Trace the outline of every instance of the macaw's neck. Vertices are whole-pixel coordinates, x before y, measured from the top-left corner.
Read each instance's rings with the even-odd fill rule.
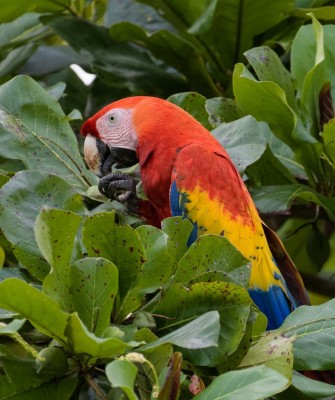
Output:
[[[169,193],[171,181],[171,176],[174,163],[179,151],[183,148],[193,143],[198,142],[212,147],[214,151],[224,151],[220,144],[215,139],[203,126],[184,111],[170,103],[166,102],[165,106],[152,110],[145,110],[141,109],[141,114],[134,117],[136,127],[138,136],[138,142],[137,153],[140,164],[142,181],[144,190],[148,198],[155,208],[160,219],[171,216],[169,201]]]

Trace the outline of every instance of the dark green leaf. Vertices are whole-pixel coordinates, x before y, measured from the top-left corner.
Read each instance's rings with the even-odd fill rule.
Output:
[[[224,362],[226,358],[236,350],[245,332],[247,322],[249,315],[252,302],[246,290],[236,285],[230,283],[217,282],[200,282],[192,285],[174,284],[164,292],[161,300],[154,310],[154,313],[167,317],[157,319],[158,328],[157,332],[173,332],[177,327],[182,325],[202,314],[214,310],[219,311],[220,319],[219,347],[197,351],[188,352],[187,357],[190,361],[198,365],[215,366]]]
[[[74,187],[60,178],[49,174],[38,171],[23,171],[18,173],[5,185],[1,188],[0,205],[0,220],[1,226],[6,237],[14,246],[15,255],[29,271],[32,275],[41,280],[46,276],[50,268],[37,246],[35,239],[34,226],[35,220],[41,210],[45,207],[60,208],[74,212],[84,213],[84,208],[81,196],[77,192]]]
[[[70,272],[69,266],[74,245],[75,237],[82,219],[80,216],[71,212],[57,209],[47,209],[43,208],[36,219],[34,227],[37,244],[42,254],[49,264],[51,268],[50,272],[43,282],[43,291],[60,305],[63,310],[69,312],[71,311],[70,298],[69,276]]]
[[[78,261],[71,265],[70,270],[70,282],[71,292],[70,296],[73,309],[77,311],[79,316],[89,330],[100,336],[109,325],[114,302],[118,292],[118,270],[112,262],[102,258],[85,258]]]

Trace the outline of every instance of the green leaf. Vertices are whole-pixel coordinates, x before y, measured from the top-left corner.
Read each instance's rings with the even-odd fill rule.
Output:
[[[214,136],[222,145],[226,149],[240,173],[244,172],[245,168],[259,159],[266,149],[266,141],[264,137],[264,132],[269,130],[268,125],[262,122],[258,122],[250,115],[229,123],[223,123],[211,132]]]
[[[139,400],[134,390],[134,386],[136,377],[138,371],[136,367],[132,362],[125,360],[115,360],[108,364],[107,364],[105,369],[106,375],[112,386],[116,388],[121,388],[127,396],[129,400]]]
[[[83,228],[83,242],[86,248],[87,253],[89,257],[95,257],[97,256],[105,258],[113,262],[119,271],[119,292],[121,305],[126,298],[134,283],[137,279],[141,271],[146,260],[146,258],[143,246],[137,233],[129,226],[120,226],[115,223],[115,213],[104,212],[88,217],[84,223]]]
[[[281,327],[277,330],[278,334],[283,334],[290,337],[295,336],[294,345],[294,368],[298,370],[316,370],[335,369],[335,299],[318,306],[302,306],[297,309],[288,316]]]
[[[10,21],[23,14],[30,11],[49,12],[56,12],[62,11],[69,5],[70,1],[68,0],[61,0],[55,3],[47,0],[33,0],[28,3],[24,0],[18,0],[14,3],[9,0],[2,0],[2,11],[0,21]]]
[[[187,219],[182,219],[182,217],[171,217],[163,220],[161,224],[162,224],[162,230],[168,235],[167,246],[168,251],[174,260],[174,268],[176,268],[180,259],[188,250],[188,239],[192,231],[193,227],[192,223]]]
[[[17,76],[0,87],[0,155],[6,158],[22,160],[27,169],[39,170],[54,174],[81,188],[86,189],[96,182],[96,177],[86,167],[79,152],[76,138],[58,102],[36,82],[32,78],[25,76]],[[13,97],[17,101],[12,101]]]
[[[68,340],[68,344],[73,352],[84,360],[87,364],[94,364],[98,358],[114,358],[115,356],[124,354],[128,350],[139,344],[136,342],[127,343],[117,338],[100,338],[96,336],[87,329],[76,313],[72,313],[67,320],[67,325],[65,330],[65,334]]]
[[[214,366],[223,364],[227,357],[236,351],[246,330],[246,326],[250,312],[250,308],[252,303],[247,291],[241,287],[230,283],[216,281],[212,282],[201,282],[191,285],[179,284],[173,284],[165,291],[159,303],[154,309],[155,314],[166,316],[157,321],[158,326],[157,333],[166,332],[175,332],[176,328],[205,313],[215,311],[219,312],[220,319],[220,323],[218,347],[196,351],[194,349],[190,352],[182,351],[186,358],[197,365]]]
[[[25,318],[30,320],[31,323],[39,330],[49,336],[61,342],[66,343],[67,339],[64,332],[68,315],[60,309],[54,301],[36,289],[21,280],[14,278],[8,278],[0,283],[0,307],[18,313]]]
[[[208,277],[210,273],[215,273],[215,280],[222,280],[243,285],[244,287],[248,286],[250,275],[249,264],[249,260],[243,257],[239,251],[224,237],[213,235],[204,235],[199,237],[197,241],[193,244],[185,255],[181,258],[174,277],[174,282],[184,283],[208,280],[203,278],[206,274]]]
[[[172,332],[140,348],[141,351],[153,349],[163,344],[170,343],[186,349],[200,349],[218,345],[218,337],[220,328],[219,321],[219,313],[216,311],[210,311],[206,313],[188,323],[180,328],[176,329]]]
[[[271,81],[256,81],[242,64],[236,64],[233,75],[233,86],[235,98],[238,105],[245,114],[250,114],[259,121],[264,121],[268,123],[273,133],[281,140],[292,148],[296,147],[292,136],[292,132],[295,126],[297,118],[287,101],[285,92],[279,85]]]
[[[0,335],[9,335],[13,333],[19,331],[17,330],[21,329],[24,324],[26,320],[24,319],[15,319],[13,320],[7,324],[6,324],[2,322],[0,324]]]
[[[193,92],[189,92],[185,93],[174,94],[167,99],[174,104],[179,106],[190,114],[203,125],[206,129],[211,129],[211,126],[209,122],[209,116],[207,112],[205,107],[206,103],[206,98],[198,93]]]
[[[207,99],[205,107],[209,116],[208,118],[210,123],[213,127],[218,127],[221,123],[226,122],[231,122],[237,120],[242,117],[241,113],[236,104],[235,100],[227,98],[221,97],[214,97],[216,98]]]
[[[36,240],[42,254],[51,267],[51,271],[45,279],[43,283],[43,291],[60,305],[64,311],[71,312],[70,300],[69,295],[70,291],[69,282],[69,265],[74,245],[75,237],[82,219],[79,215],[68,211],[56,209],[47,209],[43,208],[37,217],[34,225]]]
[[[309,187],[304,185],[294,184],[291,185],[267,186],[252,190],[253,199],[260,213],[264,213],[283,212],[288,210],[291,206],[294,200],[299,200],[301,204],[307,204],[311,202],[320,205],[325,208],[331,221],[335,219],[335,202],[333,198],[327,197],[320,194]]]
[[[28,12],[21,15],[14,21],[6,23],[2,23],[0,26],[0,47],[3,51],[8,48],[14,48],[20,46],[37,37],[44,31],[48,28],[44,28],[39,19],[40,15],[37,13]]]
[[[272,152],[268,146],[267,148],[260,158],[256,162],[251,165],[247,167],[246,173],[252,185],[257,187],[261,186],[274,185],[281,185],[293,183],[296,183],[296,180],[290,172],[278,159]]]
[[[214,381],[202,392],[194,397],[194,400],[205,400],[209,399],[214,400],[224,399],[231,400],[235,399],[262,400],[282,391],[290,384],[289,380],[281,374],[274,370],[265,366],[257,366],[241,370],[228,372],[214,379]]]
[[[164,285],[167,280],[172,274],[173,260],[167,249],[167,243],[168,237],[163,231],[151,226],[146,226],[144,225],[137,228],[136,231],[140,238],[145,251],[145,255],[146,259],[141,270],[138,274],[137,278],[133,281],[118,311],[118,319],[122,321],[127,315],[140,307],[143,302],[145,295],[153,293]]]
[[[100,336],[109,325],[114,302],[118,292],[118,270],[112,262],[102,258],[85,258],[78,261],[71,265],[70,270],[71,303],[74,310],[76,310],[79,316],[88,329]]]
[[[258,79],[261,81],[271,81],[276,83],[285,91],[288,104],[293,108],[297,108],[295,97],[295,90],[293,78],[289,72],[284,66],[278,55],[273,50],[266,46],[256,47],[246,51],[244,54],[257,75]]]
[[[8,183],[1,188],[0,203],[0,223],[3,231],[6,237],[14,246],[14,253],[17,258],[28,270],[32,275],[42,281],[51,268],[42,256],[35,239],[34,224],[36,218],[41,210],[46,207],[56,208],[60,208],[77,213],[84,213],[85,211],[81,197],[71,185],[60,178],[49,174],[38,171],[21,171],[14,176]]]
[[[67,355],[62,347],[57,347],[53,345],[43,348],[39,353],[39,358],[36,359],[36,369],[37,373],[42,374],[53,374],[51,375],[60,374],[64,374],[68,372],[69,366],[67,359]]]
[[[242,368],[258,365],[265,365],[275,370],[291,380],[293,367],[293,345],[294,337],[289,338],[272,331],[266,333],[256,342],[251,347],[239,366]]]

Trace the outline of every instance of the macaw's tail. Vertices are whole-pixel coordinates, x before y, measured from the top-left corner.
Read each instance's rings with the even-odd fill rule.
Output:
[[[251,257],[252,261],[252,266],[249,290],[250,295],[256,304],[260,309],[268,318],[268,323],[267,330],[275,329],[281,326],[287,316],[298,306],[304,304],[309,304],[309,299],[300,275],[286,251],[277,235],[265,225],[263,223],[263,229],[265,234],[259,235],[256,249],[262,249],[261,253],[256,253],[257,257]]]

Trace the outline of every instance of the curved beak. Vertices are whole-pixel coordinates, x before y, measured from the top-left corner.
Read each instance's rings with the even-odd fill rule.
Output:
[[[110,173],[113,165],[118,168],[124,168],[132,166],[139,162],[135,151],[123,148],[110,147],[99,139],[89,134],[85,137],[84,148],[84,154],[86,162],[91,171],[100,177],[104,176]]]

